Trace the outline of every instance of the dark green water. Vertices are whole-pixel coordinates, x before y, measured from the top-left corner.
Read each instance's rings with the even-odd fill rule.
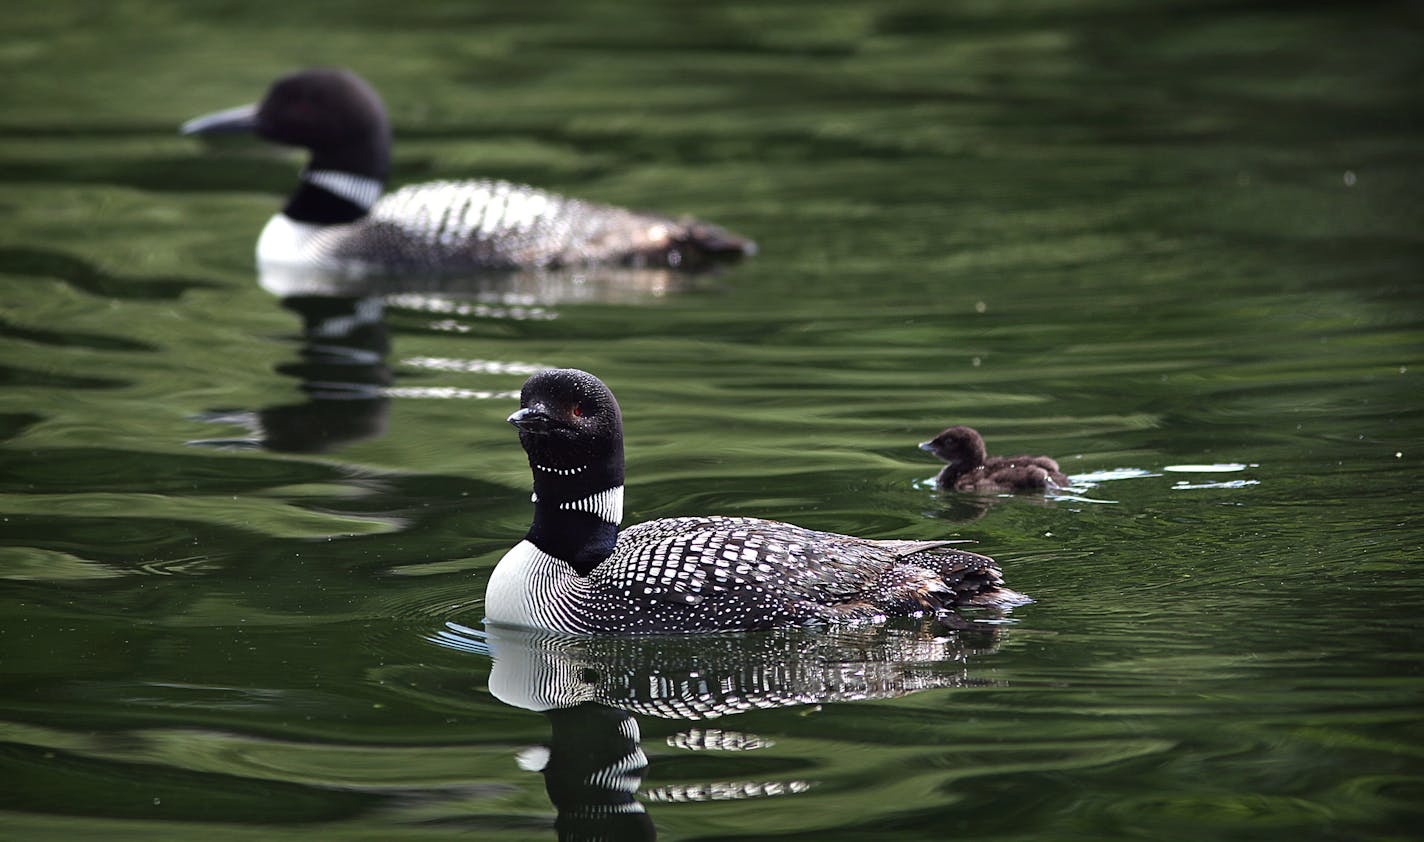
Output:
[[[547,776],[573,830],[604,827],[578,811],[580,776],[630,757],[622,777],[663,839],[1408,839],[1424,820],[1424,532],[1420,527],[1424,114],[1424,14],[1417,3],[773,2],[748,4],[23,3],[7,9],[0,42],[0,384],[0,836],[29,839],[555,838],[555,810],[534,747],[552,743]],[[628,517],[748,513],[877,538],[969,537],[1035,602],[985,630],[888,629],[647,644],[484,638],[481,599],[489,569],[528,525],[528,466],[505,417],[528,370],[578,364],[615,389],[627,417]],[[481,284],[388,299],[379,318],[335,345],[302,341],[302,316],[257,284],[251,248],[300,164],[257,144],[200,145],[175,133],[184,118],[255,99],[279,72],[317,62],[354,66],[385,94],[397,131],[394,182],[492,174],[608,202],[700,215],[757,238],[762,254],[722,275]],[[1064,500],[962,498],[928,489],[935,467],[914,445],[950,422],[976,425],[999,452],[1048,452],[1090,482]],[[551,686],[582,706],[536,714],[529,694]]]

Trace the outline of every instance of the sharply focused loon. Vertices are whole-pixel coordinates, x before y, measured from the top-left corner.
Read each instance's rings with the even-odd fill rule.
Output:
[[[359,273],[580,268],[594,265],[694,267],[712,260],[755,253],[755,244],[712,225],[689,219],[673,219],[565,197],[527,186],[496,180],[440,181],[409,186],[382,197],[389,169],[391,131],[383,104],[375,90],[357,75],[342,69],[308,69],[276,80],[260,104],[241,106],[190,120],[181,129],[187,135],[251,132],[274,142],[308,148],[312,154],[297,189],[264,229],[256,249],[259,263]]]
[[[646,522],[619,533],[623,504],[624,455],[621,410],[611,391],[595,376],[572,368],[535,373],[523,386],[519,409],[507,419],[517,427],[533,473],[535,516],[526,537],[500,560],[488,583],[485,609],[490,622],[573,633],[657,634],[751,630],[825,623],[861,622],[969,605],[1004,606],[1022,603],[1026,598],[1004,587],[1001,573],[991,558],[952,548],[944,541],[872,540],[811,530],[785,523],[742,517],[677,517]]]

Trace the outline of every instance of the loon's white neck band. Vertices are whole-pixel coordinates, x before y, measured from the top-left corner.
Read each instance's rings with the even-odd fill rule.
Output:
[[[624,486],[621,485],[580,499],[558,504],[560,510],[588,512],[603,520],[616,526],[622,521],[623,509]]]
[[[383,184],[379,180],[365,176],[334,170],[306,170],[302,176],[302,180],[321,188],[364,209],[369,211],[382,194]]]

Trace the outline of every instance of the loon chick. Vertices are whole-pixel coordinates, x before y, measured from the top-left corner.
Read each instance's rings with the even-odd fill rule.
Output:
[[[951,426],[934,438],[919,445],[919,449],[932,453],[948,463],[937,475],[937,483],[941,489],[968,492],[994,492],[1043,491],[1047,489],[1067,487],[1069,482],[1056,461],[1046,456],[1021,455],[1010,457],[989,457],[982,437],[975,429],[965,426]]]
[[[680,220],[569,198],[532,187],[495,180],[439,181],[409,186],[382,197],[389,169],[391,130],[381,98],[370,85],[349,70],[316,68],[278,78],[259,104],[240,106],[189,120],[180,130],[187,135],[253,132],[267,140],[310,149],[311,156],[297,189],[264,229],[257,247],[258,262],[363,273],[394,271],[443,272],[454,271],[576,268],[595,265],[696,267],[711,260],[753,254],[755,243],[692,218]]]
[[[745,517],[675,517],[644,522],[619,533],[623,507],[624,457],[621,410],[611,391],[595,376],[572,368],[541,371],[525,381],[518,410],[507,419],[517,428],[533,474],[534,521],[524,539],[504,555],[491,575],[485,599],[488,622],[571,633],[662,634],[756,630],[826,623],[867,621],[969,605],[1008,606],[1028,600],[1003,586],[1002,573],[991,558],[949,547],[949,541],[872,540],[812,530],[785,523]]]

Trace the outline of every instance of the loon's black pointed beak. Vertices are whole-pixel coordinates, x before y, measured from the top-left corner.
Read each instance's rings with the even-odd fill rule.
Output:
[[[507,418],[509,422],[522,432],[535,433],[541,433],[548,432],[551,426],[552,418],[539,407],[523,407],[516,411]]]
[[[255,132],[257,126],[258,104],[254,103],[207,114],[194,118],[184,123],[180,128],[180,133],[187,136],[247,133]]]

